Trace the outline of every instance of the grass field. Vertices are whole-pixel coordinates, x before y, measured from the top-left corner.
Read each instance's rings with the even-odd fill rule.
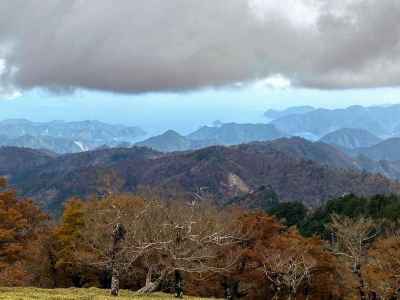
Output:
[[[133,292],[123,291],[122,290],[119,297],[113,297],[109,296],[109,291],[94,288],[86,289],[59,289],[49,290],[33,288],[0,288],[0,300],[29,300],[33,299],[38,300],[111,300],[109,299],[128,300],[134,299],[137,300],[158,300],[177,299],[170,295],[158,293],[147,296],[139,295]],[[189,297],[184,297],[184,299],[193,300],[199,300],[205,298]]]

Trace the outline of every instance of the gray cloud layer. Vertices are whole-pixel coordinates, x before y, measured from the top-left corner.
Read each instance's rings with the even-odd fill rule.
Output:
[[[400,85],[400,0],[296,0],[318,8],[319,13],[313,25],[293,21],[290,0],[285,11],[270,9],[272,5],[264,5],[267,9],[257,12],[249,5],[248,0],[85,0],[13,0],[0,2],[0,55],[6,59],[6,70],[2,76],[3,85],[13,85],[23,89],[42,87],[53,89],[67,89],[79,87],[122,92],[137,92],[192,89],[209,86],[216,86],[257,79],[279,73],[291,79],[295,85],[317,88],[352,88]],[[313,17],[305,11],[301,16],[307,21]],[[263,0],[272,4],[277,0]]]

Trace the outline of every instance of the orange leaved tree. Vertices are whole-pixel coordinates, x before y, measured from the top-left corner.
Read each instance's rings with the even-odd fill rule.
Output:
[[[41,252],[39,240],[45,236],[48,229],[48,218],[31,200],[23,199],[18,199],[15,191],[8,188],[6,180],[0,177],[0,285],[25,285],[32,284],[42,276],[41,272],[38,267],[37,255],[32,255]]]

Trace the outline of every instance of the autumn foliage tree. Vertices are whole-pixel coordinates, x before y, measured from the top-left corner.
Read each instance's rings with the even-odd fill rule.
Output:
[[[43,274],[41,268],[43,265],[43,257],[42,246],[48,231],[48,218],[32,201],[25,199],[18,199],[14,190],[7,188],[7,183],[5,179],[0,178],[0,285],[26,285],[35,283],[40,285]]]
[[[59,284],[67,286],[70,285],[80,287],[84,285],[87,278],[84,273],[84,269],[81,264],[78,263],[78,258],[83,254],[82,249],[83,242],[82,237],[84,227],[85,205],[80,199],[71,199],[65,204],[62,217],[59,225],[55,229],[53,234],[54,238],[54,249],[56,257],[56,262],[55,267],[60,275]]]
[[[135,290],[140,293],[151,293],[155,291],[174,292],[178,298],[184,294],[231,299],[267,299],[286,300],[397,299],[400,288],[400,240],[395,219],[381,220],[386,214],[380,207],[388,201],[378,198],[371,203],[369,211],[376,212],[374,218],[326,214],[319,226],[326,225],[321,236],[314,235],[310,237],[302,236],[298,229],[302,222],[288,222],[289,218],[283,218],[287,211],[297,219],[297,203],[294,210],[287,204],[274,217],[262,211],[246,210],[236,207],[217,207],[201,197],[193,201],[161,198],[159,194],[121,195],[110,193],[86,200],[72,199],[65,203],[63,214],[56,225],[30,200],[22,199],[0,179],[0,285],[31,285],[49,287],[89,287],[94,286],[110,289],[111,294],[117,296],[120,288]],[[286,219],[283,225],[277,218]]]
[[[372,294],[381,299],[396,299],[400,297],[400,236],[396,233],[392,235],[380,237],[368,251],[368,256],[369,258],[368,263],[364,271],[364,276]]]

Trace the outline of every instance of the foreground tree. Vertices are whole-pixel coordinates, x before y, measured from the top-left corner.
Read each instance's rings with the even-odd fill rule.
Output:
[[[229,299],[239,299],[248,296],[254,298],[259,297],[259,291],[265,287],[264,284],[258,284],[264,282],[263,265],[261,253],[266,249],[270,249],[271,244],[280,234],[284,227],[276,221],[276,219],[262,212],[245,213],[238,211],[237,221],[232,224],[237,228],[242,241],[238,244],[233,244],[230,248],[229,256],[238,258],[233,269],[230,269],[226,274],[228,278],[224,280],[223,284],[226,291],[225,294],[231,297]],[[226,253],[224,255],[221,259],[225,259]]]
[[[41,275],[39,258],[43,255],[39,240],[44,240],[49,228],[48,217],[30,200],[17,198],[15,191],[7,188],[7,183],[5,179],[0,178],[0,285],[22,285],[35,283]]]
[[[358,281],[358,285],[357,289],[359,294],[360,299],[365,300],[368,296],[368,292],[363,274],[363,270],[367,262],[367,252],[374,239],[379,235],[379,227],[372,219],[361,217],[357,219],[352,219],[344,216],[332,215],[331,219],[330,229],[333,234],[333,239],[332,243],[335,254],[343,258],[350,266],[352,272],[356,277]]]
[[[138,236],[143,228],[140,224],[146,210],[150,204],[146,205],[144,200],[139,197],[119,195],[121,196],[110,196],[104,199],[93,199],[85,203],[82,218],[82,226],[79,232],[79,238],[73,238],[74,241],[79,240],[79,248],[75,248],[72,255],[77,264],[83,269],[91,269],[96,273],[101,275],[102,279],[108,281],[105,286],[111,288],[111,294],[115,296],[118,295],[121,279],[129,273],[134,271],[138,259],[146,248],[140,248],[143,246],[140,242]]]
[[[138,292],[147,293],[156,291],[165,279],[171,276],[175,277],[176,296],[182,296],[183,274],[192,274],[201,278],[206,274],[223,272],[233,264],[231,259],[222,264],[218,260],[219,254],[227,247],[239,241],[238,235],[230,229],[227,215],[208,205],[196,203],[171,202],[171,203],[161,203],[146,215],[148,219],[143,222],[148,225],[152,222],[152,226],[145,226],[142,239],[146,244],[150,245],[142,257],[147,267],[146,285]],[[156,281],[152,280],[154,274]]]
[[[82,219],[78,223],[66,222],[68,218],[64,220],[61,232],[68,232],[62,239],[66,241],[64,251],[69,252],[70,260],[74,264],[78,263],[81,268],[94,268],[99,273],[108,273],[111,278],[111,286],[112,294],[117,295],[121,278],[130,278],[145,273],[144,285],[139,289],[138,293],[149,293],[159,290],[168,279],[175,279],[175,285],[176,295],[181,297],[183,293],[183,281],[186,273],[201,278],[206,274],[222,272],[232,264],[228,261],[224,264],[218,263],[218,257],[225,247],[234,243],[238,242],[238,238],[228,225],[229,218],[226,214],[209,205],[176,201],[172,202],[147,199],[135,196],[111,196],[101,200],[93,200],[84,204],[83,215],[80,206],[83,202],[73,202],[66,207],[67,216],[76,214],[77,219]]]
[[[241,212],[233,226],[240,232],[241,242],[233,245],[224,251],[224,255],[220,258],[222,262],[227,257],[237,257],[234,267],[225,272],[222,281],[226,299],[239,299],[245,297],[251,299],[275,299],[303,297],[317,299],[331,299],[342,292],[336,289],[339,280],[336,271],[336,258],[325,247],[324,243],[317,238],[305,238],[300,235],[295,228],[288,228],[278,223],[275,218],[261,212],[246,213]],[[330,289],[325,288],[330,285]]]
[[[310,286],[311,277],[317,262],[309,253],[309,245],[297,243],[292,243],[292,241],[283,241],[281,240],[276,242],[275,248],[263,252],[264,257],[263,262],[266,279],[273,284],[274,299],[279,299],[279,297],[286,293],[289,300],[295,298],[301,286]]]
[[[368,253],[369,258],[364,275],[369,286],[375,296],[383,300],[390,299],[398,299],[400,296],[400,237],[397,232],[394,234],[378,239],[369,250]]]
[[[317,238],[304,238],[296,230],[292,228],[283,232],[272,241],[268,248],[264,248],[260,249],[260,258],[262,262],[265,278],[272,286],[273,299],[280,299],[283,297],[290,299],[295,299],[302,294],[306,300],[313,296],[319,298],[332,298],[336,292],[333,286],[337,285],[338,278],[336,272],[336,261],[334,256],[326,250],[322,241]],[[331,286],[331,290],[326,290],[325,286]]]
[[[85,203],[78,199],[70,199],[64,206],[64,211],[60,223],[54,231],[55,244],[56,260],[56,269],[60,271],[61,275],[60,282],[61,285],[69,286],[71,284],[76,287],[82,287],[87,279],[83,268],[79,261],[84,252],[83,244],[84,216],[86,212]]]

